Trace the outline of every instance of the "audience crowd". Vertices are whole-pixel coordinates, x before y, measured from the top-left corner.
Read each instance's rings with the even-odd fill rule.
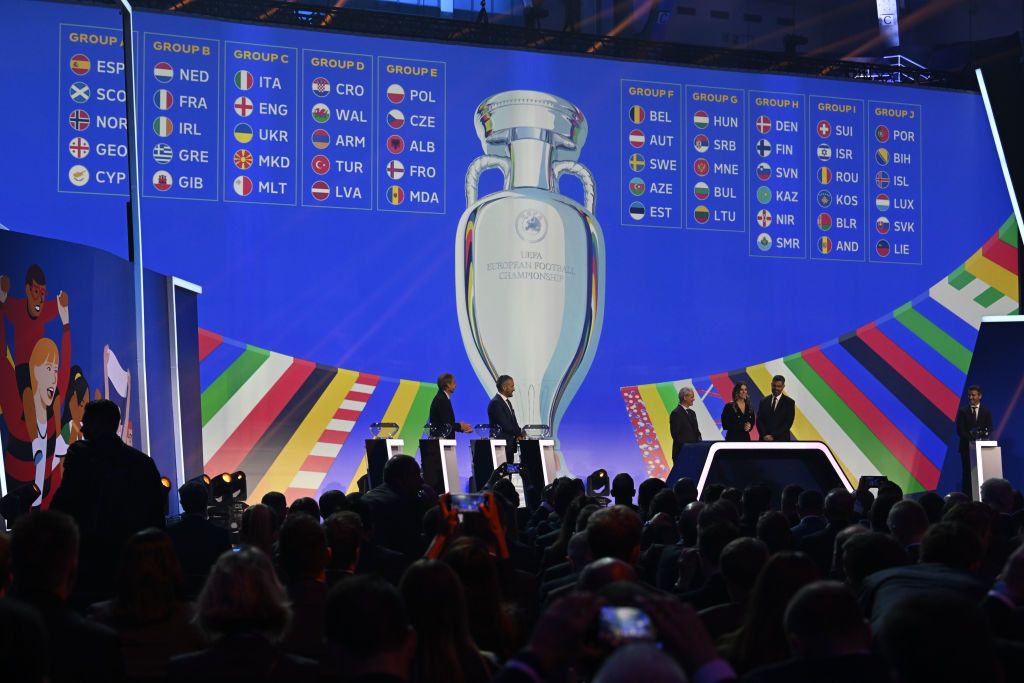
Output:
[[[332,491],[290,503],[276,491],[244,510],[235,538],[208,518],[209,491],[201,481],[179,488],[182,516],[164,529],[142,484],[129,501],[102,476],[107,469],[69,452],[68,474],[77,466],[95,472],[54,499],[51,509],[24,514],[0,541],[0,675],[3,681],[307,681],[484,683],[733,681],[770,682],[1006,682],[1024,680],[1024,550],[1019,547],[1024,501],[1005,479],[985,481],[980,503],[958,493],[905,495],[898,486],[821,493],[791,485],[777,498],[760,484],[737,490],[708,483],[700,497],[693,480],[635,482],[625,473],[615,477],[607,497],[596,495],[579,479],[560,479],[544,489],[534,510],[519,506],[519,495],[502,466],[488,482],[481,503],[435,493],[425,486],[416,459],[402,455],[387,462],[382,485],[363,494]],[[90,458],[101,461],[110,448],[144,480],[154,475],[130,453],[97,437]]]

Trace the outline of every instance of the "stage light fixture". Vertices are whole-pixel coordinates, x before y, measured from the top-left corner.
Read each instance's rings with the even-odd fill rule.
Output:
[[[231,473],[224,472],[211,480],[211,504],[216,505],[229,505],[236,502],[244,502],[247,496],[247,482],[245,473],[241,471]]]
[[[598,469],[588,476],[586,482],[586,487],[588,495],[608,497],[610,489],[610,480],[607,471],[603,469]]]
[[[21,485],[0,500],[0,512],[6,521],[8,528],[12,528],[17,519],[22,515],[28,513],[33,503],[39,496],[40,490],[35,483]]]
[[[162,486],[164,491],[164,516],[166,517],[169,513],[169,496],[172,486],[172,482],[168,477],[164,476],[160,480]]]

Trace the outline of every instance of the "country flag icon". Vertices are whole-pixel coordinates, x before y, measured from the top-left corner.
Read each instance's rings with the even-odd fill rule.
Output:
[[[694,139],[693,143],[694,145],[694,149],[699,153],[706,153],[709,149],[709,140],[707,136],[703,134],[698,134]]]
[[[888,165],[890,158],[888,150],[884,148],[880,148],[876,150],[875,157],[876,162],[881,165]]]
[[[628,165],[633,172],[637,172],[641,171],[645,168],[646,164],[644,156],[639,153],[633,153],[629,158]]]
[[[167,192],[173,185],[173,179],[170,173],[165,170],[159,170],[152,176],[152,181],[154,188],[161,192]]]
[[[694,219],[700,224],[705,224],[709,221],[710,217],[710,211],[706,206],[702,205],[698,205],[694,210]]]
[[[69,169],[68,176],[69,180],[74,186],[81,187],[88,183],[90,178],[90,174],[88,170],[84,165],[76,164]]]
[[[396,206],[402,204],[405,198],[405,192],[400,186],[392,185],[387,189],[386,194],[387,201],[391,204]]]
[[[876,173],[875,182],[876,186],[880,189],[884,189],[888,187],[890,183],[890,176],[885,170],[881,170]]]
[[[79,132],[84,131],[89,127],[91,120],[89,114],[83,110],[77,109],[70,113],[69,118],[69,124],[71,128]]]
[[[770,235],[765,232],[761,232],[757,238],[756,243],[760,251],[765,252],[770,251],[772,244],[772,240]]]
[[[391,160],[387,165],[385,169],[388,176],[391,180],[400,180],[405,174],[405,168],[403,163],[398,160]]]
[[[832,132],[832,128],[830,123],[826,120],[822,120],[818,122],[816,127],[816,131],[819,137],[824,139],[830,136]]]
[[[889,128],[885,125],[878,125],[875,130],[875,135],[876,141],[883,144],[887,142],[890,138],[890,132]]]
[[[331,87],[329,80],[323,77],[317,77],[312,81],[311,86],[313,92],[316,96],[323,97],[327,96],[330,92]]]
[[[768,228],[772,224],[773,218],[771,212],[766,209],[762,209],[757,212],[756,217],[757,224],[762,228]]]
[[[645,143],[645,136],[643,132],[638,129],[633,129],[629,134],[629,144],[635,148],[641,148]]]
[[[398,135],[392,135],[387,138],[386,145],[388,151],[393,154],[398,154],[402,152],[405,146],[404,139]]]
[[[756,168],[756,174],[758,179],[762,181],[768,181],[771,177],[771,166],[766,162],[760,162]]]
[[[826,143],[820,143],[818,146],[816,151],[818,159],[823,162],[827,162],[831,160],[832,154],[832,150],[830,146]]]
[[[91,147],[86,139],[82,137],[74,137],[69,143],[69,153],[76,159],[83,159],[89,155]]]
[[[771,119],[766,115],[761,115],[756,119],[755,126],[758,132],[763,135],[768,133],[771,129]]]
[[[330,194],[330,186],[324,181],[315,181],[311,187],[311,194],[314,199],[322,202],[329,198]]]
[[[253,165],[253,157],[250,151],[246,149],[242,149],[235,152],[233,156],[233,162],[235,166],[241,170],[247,170]]]
[[[823,208],[829,207],[832,203],[832,197],[831,193],[827,190],[820,190],[817,195],[817,201],[819,205]]]
[[[767,204],[771,201],[772,197],[772,193],[770,188],[766,186],[760,186],[758,189],[756,194],[758,202],[762,204]]]
[[[876,196],[875,204],[878,211],[884,212],[888,211],[890,207],[890,198],[886,193],[881,193]]]
[[[638,201],[630,203],[629,212],[631,218],[636,221],[642,220],[646,214],[646,210],[644,204]]]
[[[642,178],[638,177],[635,177],[630,180],[628,187],[631,194],[635,196],[639,196],[643,195],[646,189],[646,184]]]
[[[248,123],[238,123],[234,128],[233,133],[235,140],[240,143],[245,144],[249,143],[253,137],[253,129]]]
[[[831,215],[827,213],[820,213],[817,218],[817,227],[823,231],[827,231],[831,229],[833,222]]]
[[[635,124],[643,123],[646,117],[645,111],[643,107],[639,105],[632,105],[628,111],[628,117],[629,121]]]
[[[405,98],[405,90],[400,84],[390,84],[386,90],[386,94],[388,101],[394,104],[400,104]]]
[[[155,119],[153,123],[153,129],[155,134],[160,137],[168,137],[173,134],[174,128],[172,120],[168,117],[164,116],[160,116]]]
[[[311,160],[311,167],[314,172],[319,175],[325,175],[330,169],[330,162],[327,156],[320,154],[314,156]]]
[[[237,89],[244,91],[250,90],[254,85],[254,76],[250,71],[242,69],[236,72],[234,76],[234,83]]]
[[[875,249],[878,256],[884,258],[888,256],[890,252],[890,245],[888,241],[883,239],[878,241]]]
[[[709,162],[703,158],[699,158],[694,161],[693,166],[695,174],[702,177],[708,175],[710,168]]]
[[[249,98],[245,96],[239,96],[234,100],[233,107],[235,114],[244,118],[252,115],[255,106],[253,101]]]
[[[311,112],[312,118],[319,123],[324,123],[328,121],[330,117],[330,111],[328,107],[321,103],[313,105]]]
[[[83,104],[90,99],[90,89],[88,85],[83,82],[79,81],[72,84],[69,89],[69,94],[72,101],[78,104]]]
[[[163,89],[159,89],[154,94],[154,103],[157,108],[162,111],[166,111],[173,107],[174,103],[174,96],[169,90]]]
[[[710,188],[708,184],[704,182],[699,182],[694,185],[694,195],[697,199],[702,201],[707,199],[710,195]]]
[[[70,58],[70,69],[75,75],[82,76],[88,74],[91,68],[91,63],[88,57],[80,53],[77,53]]]
[[[693,117],[693,121],[696,127],[700,129],[704,129],[708,127],[709,123],[709,116],[705,111],[701,110],[694,113]]]
[[[153,74],[157,81],[164,83],[170,82],[173,78],[174,74],[173,69],[169,63],[165,62],[159,62],[154,67]]]
[[[316,149],[321,150],[326,149],[330,143],[330,135],[325,129],[315,129],[311,135],[311,142]]]
[[[827,167],[822,167],[818,168],[817,174],[817,178],[820,183],[824,185],[828,185],[832,181],[833,177],[832,171]]]
[[[233,180],[233,189],[236,195],[244,197],[249,196],[253,190],[253,183],[247,176],[239,175]]]
[[[153,147],[152,154],[155,162],[161,164],[168,164],[173,158],[173,150],[169,144],[165,143],[158,143]]]
[[[880,234],[887,234],[890,230],[890,223],[887,217],[882,216],[877,219],[875,226],[876,231]]]
[[[819,251],[822,255],[826,255],[832,252],[833,248],[833,242],[830,237],[826,236],[820,236],[817,242],[817,246]]]
[[[387,114],[387,122],[390,128],[395,129],[399,129],[405,124],[405,116],[399,109],[392,109]]]
[[[768,158],[771,154],[772,150],[770,142],[766,139],[762,138],[756,143],[755,148],[758,155],[763,158]]]

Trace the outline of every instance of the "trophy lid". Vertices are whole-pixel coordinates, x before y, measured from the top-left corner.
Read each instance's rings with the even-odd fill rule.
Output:
[[[483,101],[476,110],[475,127],[485,153],[505,157],[509,156],[508,145],[515,139],[540,139],[554,146],[554,160],[576,161],[586,140],[588,125],[582,112],[574,105],[566,100],[550,94],[532,90],[513,90],[496,94]]]

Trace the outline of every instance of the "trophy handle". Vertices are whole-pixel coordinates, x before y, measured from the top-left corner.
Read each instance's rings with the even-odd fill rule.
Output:
[[[511,169],[511,164],[508,158],[485,154],[474,159],[467,169],[465,190],[467,209],[477,201],[478,195],[478,185],[479,179],[483,172],[492,168],[499,168],[507,179]]]
[[[553,169],[556,181],[562,174],[568,174],[576,177],[582,182],[584,193],[584,202],[587,210],[591,215],[595,215],[596,193],[596,185],[592,175],[588,168],[579,162],[573,161],[557,161],[553,163]]]

